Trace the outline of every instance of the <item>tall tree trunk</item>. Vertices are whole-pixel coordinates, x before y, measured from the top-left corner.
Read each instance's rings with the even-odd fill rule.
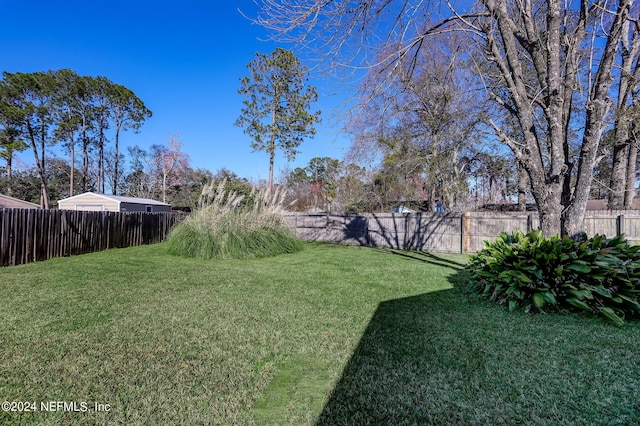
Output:
[[[609,207],[615,209],[628,208],[628,197],[626,193],[629,187],[635,187],[635,176],[633,176],[631,184],[627,181],[629,174],[627,169],[632,160],[629,156],[634,154],[630,152],[633,142],[630,138],[630,128],[632,121],[629,116],[629,101],[632,97],[634,89],[637,85],[638,54],[640,49],[640,40],[636,31],[630,31],[631,21],[623,23],[623,31],[620,44],[620,53],[622,60],[619,77],[614,138],[613,165],[610,185],[611,191],[609,195]]]
[[[587,109],[587,114],[586,123],[581,152],[579,159],[577,178],[571,203],[567,207],[564,212],[562,220],[562,235],[575,236],[585,232],[583,221],[592,181],[594,167],[599,143],[604,125],[604,121],[610,105],[604,100],[598,100],[593,102]],[[608,90],[608,87],[603,89]]]
[[[40,142],[41,148],[41,173],[40,171],[41,179],[41,206],[45,209],[49,209],[49,205],[48,194],[46,183],[46,128],[44,119],[43,118],[41,128],[41,138]]]
[[[166,195],[167,177],[167,173],[165,172],[163,173],[162,188],[162,199],[163,203],[166,203]]]
[[[627,172],[627,168],[629,161],[629,154],[628,127],[624,120],[616,120],[614,135],[615,140],[613,148],[613,164],[610,185],[611,190],[609,194],[609,207],[613,209],[622,209],[624,205]]]
[[[112,191],[113,195],[117,195],[118,190],[119,172],[119,128],[116,128],[115,135],[115,152],[114,167],[113,178]]]
[[[273,188],[273,179],[275,156],[276,144],[275,146],[276,132],[276,113],[278,97],[274,96],[275,103],[272,107],[272,122],[270,146],[269,151],[269,169],[268,186],[270,192]]]
[[[70,180],[69,195],[70,197],[74,195],[74,181],[75,175],[74,177],[75,165],[75,147],[74,134],[71,130],[69,133],[70,147]]]
[[[7,188],[7,195],[11,196],[12,194],[12,164],[13,154],[14,153],[10,152],[6,159],[6,170],[8,183]]]
[[[527,201],[526,196],[528,185],[528,175],[524,169],[521,165],[517,165],[517,175],[518,183],[517,181],[518,201],[518,211],[526,211],[527,205]]]
[[[274,172],[275,152],[275,148],[274,148],[270,150],[269,157],[269,170],[268,183],[268,187],[270,191],[273,189],[273,178]]]
[[[68,137],[69,137],[70,159],[70,174],[69,193],[69,197],[72,197],[74,194],[74,187],[75,155],[75,147],[74,132],[71,128],[72,114],[71,108],[67,105],[67,119],[70,125]]]
[[[618,44],[621,39],[622,32],[629,18],[629,12],[633,0],[620,0],[614,21],[612,25],[605,45],[586,107],[586,115],[582,146],[580,154],[575,188],[573,192],[572,201],[565,209],[562,222],[563,235],[573,236],[584,232],[584,216],[592,181],[597,152],[603,129],[606,116],[610,109],[611,103],[608,94],[614,79],[611,74]]]
[[[624,209],[631,209],[633,204],[636,180],[637,165],[638,149],[638,141],[633,137],[629,147],[629,151],[627,168],[626,187],[624,198]]]
[[[83,133],[83,154],[82,177],[82,188],[83,192],[87,192],[88,188],[88,177],[89,161],[88,156],[89,142],[88,137],[85,130]]]
[[[28,132],[30,144],[32,148],[34,154],[34,158],[36,162],[36,167],[38,171],[39,178],[40,184],[40,197],[41,195],[40,204],[41,208],[46,209],[50,208],[49,207],[47,190],[46,185],[44,162],[44,152],[41,158],[38,152],[37,143],[33,130],[33,128],[29,125],[27,125]]]
[[[563,235],[562,228],[562,215],[563,209],[561,201],[562,197],[562,182],[557,181],[546,185],[539,185],[533,186],[533,195],[537,205],[541,231],[545,237],[549,237],[557,235]]]
[[[97,186],[99,192],[104,194],[105,190],[104,175],[104,133],[101,127],[99,136],[98,169],[98,181]]]

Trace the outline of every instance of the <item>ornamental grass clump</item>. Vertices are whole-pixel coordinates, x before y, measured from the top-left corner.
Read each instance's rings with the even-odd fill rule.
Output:
[[[599,235],[585,241],[557,237],[543,238],[541,231],[537,230],[524,235],[520,230],[510,234],[502,233],[496,241],[486,244],[484,249],[471,256],[468,268],[471,274],[469,290],[512,310],[519,308],[538,312],[553,311],[562,313],[579,312],[602,316],[618,326],[623,326],[625,319],[640,317],[640,246],[632,246],[622,237],[609,238]]]
[[[286,225],[282,216],[285,192],[281,188],[253,191],[247,198],[253,202],[243,202],[244,196],[232,191],[225,191],[226,180],[222,180],[219,184],[212,183],[205,186],[199,201],[197,210],[174,228],[168,239],[168,251],[172,254],[206,259],[217,258],[257,258],[295,252],[302,249],[302,243]]]

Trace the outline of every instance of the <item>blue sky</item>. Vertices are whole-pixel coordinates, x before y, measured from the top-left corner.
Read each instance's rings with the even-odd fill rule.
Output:
[[[33,72],[69,68],[81,75],[103,76],[134,91],[153,112],[153,117],[146,122],[139,133],[127,132],[120,138],[124,147],[138,145],[143,148],[167,142],[167,133],[178,133],[193,166],[215,171],[224,167],[250,180],[266,179],[268,175],[268,156],[261,152],[252,152],[249,137],[233,125],[242,107],[242,97],[237,94],[240,78],[248,74],[246,64],[252,60],[256,52],[271,53],[277,45],[263,40],[267,38],[263,29],[251,23],[239,13],[238,8],[250,16],[256,15],[253,0],[204,1],[178,0],[43,1],[3,0],[1,9],[4,20],[0,26],[0,71],[17,72]],[[276,158],[276,178],[284,167],[304,167],[312,157],[325,156],[342,159],[349,142],[338,133],[339,125],[330,119],[340,101],[333,92],[327,80],[312,75],[312,83],[319,89],[319,101],[312,108],[322,110],[323,122],[314,138],[306,140],[300,147],[301,154],[290,164],[281,155]],[[27,164],[33,163],[32,153],[20,154],[20,159]]]

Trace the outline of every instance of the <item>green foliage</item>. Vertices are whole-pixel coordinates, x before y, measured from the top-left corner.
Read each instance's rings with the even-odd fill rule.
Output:
[[[251,75],[240,79],[241,87],[237,92],[245,97],[241,114],[234,124],[244,128],[244,132],[253,139],[251,146],[254,150],[268,152],[270,159],[269,188],[273,183],[273,167],[275,152],[278,148],[290,160],[295,159],[299,146],[307,136],[312,136],[316,133],[315,124],[320,122],[320,112],[310,112],[311,103],[317,101],[317,89],[307,84],[308,70],[291,51],[277,47],[270,55],[256,53],[254,60],[246,65]]]
[[[106,180],[116,190],[121,183],[121,159],[119,141],[121,132],[131,129],[137,133],[143,122],[153,114],[130,89],[112,82],[104,77],[81,76],[68,68],[55,71],[24,73],[3,73],[0,79],[0,157],[10,163],[14,154],[28,147],[33,152],[38,181],[38,194],[42,193],[44,207],[48,207],[50,198],[54,201],[60,194],[49,194],[50,183],[48,179],[47,160],[53,156],[48,151],[56,144],[63,142],[70,153],[69,170],[73,172],[67,178],[67,191],[75,185],[75,171],[74,158],[78,160],[76,148],[82,146],[82,169],[79,174],[81,189],[85,191],[93,187],[104,193]],[[91,159],[90,152],[97,150],[95,173],[89,173]],[[113,136],[114,150],[109,149],[109,136]]]
[[[602,316],[617,326],[623,326],[625,318],[637,318],[640,314],[640,246],[632,246],[622,237],[608,238],[598,235],[584,242],[560,237],[543,238],[541,231],[537,230],[524,235],[520,230],[509,235],[503,232],[496,241],[486,244],[484,249],[472,256],[468,268],[472,275],[469,290],[510,309],[522,308],[527,311],[583,312]]]
[[[252,204],[243,203],[245,196],[232,191],[225,191],[226,179],[216,185],[212,183],[204,187],[199,203],[200,208],[186,219],[173,230],[168,240],[168,250],[171,254],[205,259],[218,258],[261,258],[286,253],[296,252],[302,249],[302,243],[287,227],[282,218],[281,211],[284,192],[278,189],[274,190],[253,191],[246,198],[253,201]]]
[[[299,167],[288,173],[286,177],[286,185],[289,189],[289,196],[292,201],[292,206],[299,211],[303,211],[313,207],[331,210],[333,202],[336,201],[339,191],[340,177],[346,165],[339,160],[328,157],[313,157],[305,168]]]

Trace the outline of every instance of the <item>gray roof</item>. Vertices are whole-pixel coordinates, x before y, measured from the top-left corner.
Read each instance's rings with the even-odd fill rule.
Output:
[[[85,192],[87,193],[80,194],[64,199],[64,201],[76,198],[81,197],[86,194],[90,194],[124,203],[137,204],[151,205],[170,206],[170,204],[164,203],[156,200],[145,198],[112,195],[106,194],[97,193],[89,192]]]
[[[98,194],[105,197],[122,202],[127,203],[139,204],[152,205],[161,205],[168,206],[169,204],[161,202],[156,200],[145,198],[134,197],[124,196],[109,195],[105,194]]]

